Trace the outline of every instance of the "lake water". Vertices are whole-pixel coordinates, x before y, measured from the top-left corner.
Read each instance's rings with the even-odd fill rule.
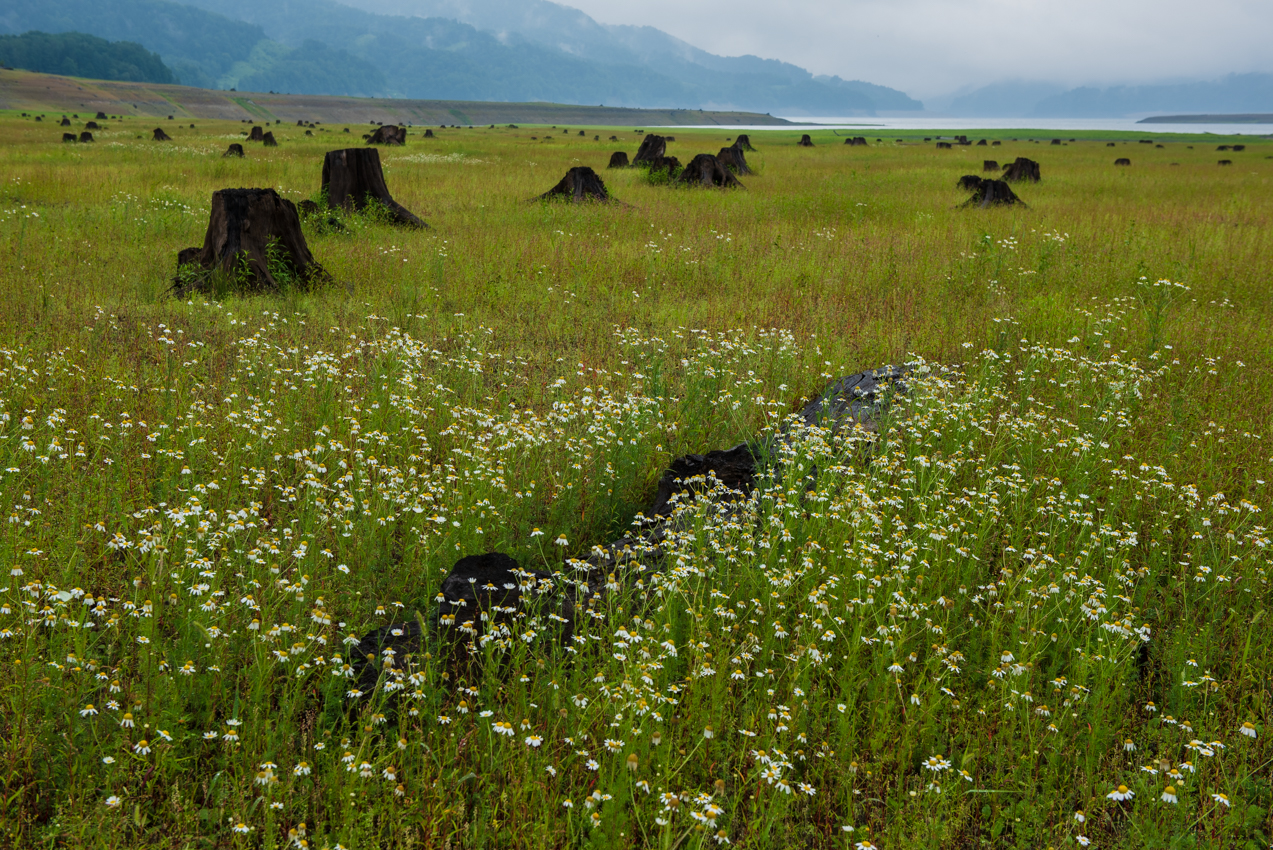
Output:
[[[787,117],[794,125],[780,128],[786,130],[800,129],[819,130],[833,129],[852,130],[858,135],[895,130],[963,130],[1000,129],[1021,130],[1023,135],[1032,130],[1040,134],[1070,131],[1111,131],[1145,133],[1172,133],[1267,136],[1273,135],[1273,124],[1138,124],[1136,119],[1080,119],[893,117],[801,117]],[[771,125],[731,126],[727,129],[739,131],[758,131],[780,129]],[[720,125],[701,125],[706,128],[714,128]]]

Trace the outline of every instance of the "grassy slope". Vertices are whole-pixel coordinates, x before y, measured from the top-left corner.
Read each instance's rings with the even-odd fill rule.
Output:
[[[639,137],[619,129],[620,145],[527,130],[451,131],[382,154],[391,191],[434,228],[413,234],[350,218],[351,235],[312,235],[311,248],[340,284],[322,291],[184,304],[164,298],[178,249],[201,241],[210,191],[227,186],[273,186],[295,200],[316,194],[322,152],[357,137],[279,126],[280,148],[221,159],[241,124],[200,120],[152,144],[143,118],[110,123],[95,146],[60,145],[55,123],[0,119],[0,337],[4,350],[0,500],[13,511],[3,558],[22,571],[0,595],[5,788],[4,844],[35,845],[52,836],[97,846],[279,843],[304,820],[314,845],[598,845],[698,843],[722,828],[737,846],[845,846],[870,835],[879,846],[1060,846],[1088,833],[1102,846],[1158,845],[1187,832],[1202,846],[1241,846],[1268,834],[1267,630],[1247,630],[1266,596],[1260,525],[1240,501],[1268,508],[1273,380],[1269,287],[1271,146],[1253,143],[1222,170],[1209,146],[1128,146],[1134,167],[1116,170],[1101,143],[939,151],[919,144],[847,148],[826,132],[802,150],[791,131],[754,132],[747,190],[726,194],[648,186],[637,171],[603,172],[618,208],[527,204],[576,163],[601,169],[615,147],[634,152]],[[459,554],[495,549],[554,566],[558,533],[575,555],[622,529],[673,455],[734,444],[820,389],[829,376],[914,356],[966,367],[967,378],[925,390],[877,464],[819,478],[829,509],[802,500],[801,464],[835,465],[812,445],[757,509],[792,530],[793,542],[700,522],[700,541],[684,544],[689,571],[649,619],[682,653],[638,670],[639,647],[609,647],[627,614],[620,599],[581,664],[537,663],[512,649],[526,684],[490,668],[463,693],[426,662],[424,713],[379,726],[373,713],[346,725],[338,703],[346,684],[313,665],[350,633],[429,606],[439,578]],[[1017,188],[1027,209],[963,211],[953,183],[987,156],[1038,158],[1045,182]],[[38,625],[44,610],[84,617],[82,603],[20,590],[34,580],[103,597],[95,631]],[[1115,617],[1153,625],[1148,654],[1109,635],[1079,609],[1099,591]],[[1138,771],[1158,758],[1199,763],[1175,808],[1157,800],[1166,781]],[[672,155],[717,150],[731,132],[677,131]],[[713,794],[726,813],[703,836],[693,832],[694,794]],[[652,703],[666,717],[659,746],[640,704],[680,682],[678,705]],[[761,776],[760,750],[785,753],[790,797]],[[459,706],[462,699],[520,727],[510,743]],[[671,825],[660,826],[659,790],[689,792]],[[1033,580],[1067,589],[1038,620]],[[815,619],[844,633],[829,645],[795,631]],[[346,748],[373,767],[373,782],[343,769]],[[1191,737],[1228,744],[1215,758],[1183,749]],[[302,627],[263,644],[248,625]],[[963,674],[942,672],[951,647],[966,657]],[[1119,782],[1137,791],[1133,804],[1105,799]],[[806,652],[812,642],[833,654],[824,673]],[[861,643],[901,624],[894,647]],[[275,663],[268,651],[300,643],[303,654]],[[404,777],[404,798],[380,775],[391,766]],[[596,829],[583,798],[604,793]],[[1001,678],[1007,649],[1028,665]],[[1166,713],[1193,723],[1192,735],[1160,722]],[[941,776],[924,765],[936,754],[954,762]],[[1258,742],[1234,733],[1247,720],[1258,724]],[[1195,564],[1230,579],[1196,582]],[[269,761],[281,782],[254,784]],[[711,613],[741,602],[741,620]],[[320,596],[331,625],[311,619]],[[862,569],[886,589],[849,579]],[[150,598],[156,616],[131,616]]]

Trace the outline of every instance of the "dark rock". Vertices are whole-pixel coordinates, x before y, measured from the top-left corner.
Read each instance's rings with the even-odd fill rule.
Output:
[[[424,222],[392,198],[385,182],[377,148],[355,148],[327,152],[325,156],[322,172],[322,188],[331,206],[344,208],[350,211],[361,211],[365,209],[369,201],[377,202],[387,210],[395,223],[413,227],[423,228],[428,227]]]
[[[591,201],[606,203],[614,200],[608,193],[601,179],[592,168],[584,166],[571,167],[561,180],[549,191],[539,196],[536,200],[545,200],[562,199],[574,202]]]
[[[730,170],[715,156],[708,154],[698,154],[682,171],[677,180],[688,185],[705,186],[724,188],[743,188],[741,184]]]
[[[1005,181],[999,180],[975,178],[980,182],[973,190],[973,195],[963,206],[985,208],[991,206],[1012,205],[1022,203]]]
[[[1117,166],[1130,166],[1132,161],[1128,158],[1117,158],[1114,163]]]
[[[633,166],[647,165],[665,156],[666,150],[666,139],[656,134],[650,134],[643,138],[636,155],[632,161]]]
[[[156,127],[153,132],[153,141],[167,141],[171,139],[162,128]]]
[[[391,124],[380,125],[367,142],[371,144],[395,145],[398,146],[405,145],[407,133],[406,128]]]
[[[629,167],[628,154],[623,151],[617,151],[612,153],[608,166],[608,168],[624,168]]]
[[[983,172],[996,172],[1000,171],[1000,167],[997,161],[991,160],[984,160],[983,165]]]
[[[178,254],[178,275],[172,290],[180,297],[206,287],[213,275],[222,274],[230,278],[236,285],[252,291],[276,290],[284,283],[276,276],[284,275],[294,283],[305,285],[331,280],[326,271],[314,260],[303,235],[297,210],[292,201],[281,198],[274,189],[224,189],[213,193],[208,227],[202,248],[193,256],[188,248]]]
[[[1002,181],[1013,182],[1020,181],[1037,182],[1041,179],[1039,163],[1024,157],[1018,157],[1014,162],[1005,167],[1002,177]]]
[[[727,168],[736,174],[747,175],[753,174],[746,163],[744,152],[736,146],[721,148],[717,155],[717,159]]]
[[[814,146],[812,142],[811,138],[809,134],[803,134],[800,140],[797,144],[803,147],[810,147]]]

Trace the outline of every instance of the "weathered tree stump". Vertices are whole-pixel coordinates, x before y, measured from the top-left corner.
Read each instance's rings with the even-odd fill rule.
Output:
[[[1231,147],[1234,152],[1241,152],[1245,150],[1245,144],[1236,144]]]
[[[63,143],[73,143],[77,142],[77,136],[73,133],[62,133],[62,139]]]
[[[750,144],[749,134],[741,134],[736,137],[733,146],[745,151],[753,151],[756,149]]]
[[[379,126],[368,140],[368,144],[377,144],[403,146],[406,142],[406,128],[391,124],[388,124]]]
[[[65,116],[61,119],[60,126],[67,127],[71,126],[71,120]]]
[[[1128,158],[1117,158],[1114,163],[1115,166],[1130,166],[1132,161]]]
[[[662,136],[655,134],[651,134],[644,137],[632,162],[634,166],[648,165],[665,156],[666,150],[666,139]]]
[[[991,160],[983,160],[983,172],[997,172],[1001,170],[997,161]]]
[[[1106,146],[1109,147],[1116,147],[1116,143],[1114,142],[1108,142]]]
[[[275,290],[287,283],[306,285],[330,280],[329,274],[312,258],[300,226],[300,220],[295,205],[272,189],[224,189],[213,193],[209,222],[202,248],[186,248],[178,255],[178,274],[172,291],[179,297],[208,286],[216,275],[224,275],[233,285],[257,291]]]
[[[981,139],[975,144],[978,146],[987,146],[988,144],[987,140],[985,139]]]
[[[1058,138],[1055,138],[1051,140],[1050,144],[1053,145],[1060,145],[1062,144],[1062,140]]]
[[[682,170],[682,165],[677,157],[673,156],[662,156],[649,161],[645,164],[651,174],[664,171],[668,172],[672,177]]]
[[[424,133],[424,138],[435,138],[434,134],[432,129],[426,129]]]
[[[99,125],[94,121],[88,121],[85,125],[85,129],[90,130],[97,130],[101,129]]]
[[[983,182],[983,178],[975,175],[963,175],[957,182],[958,188],[968,191],[973,191],[980,187],[981,183]]]
[[[845,144],[849,146],[867,146],[867,141],[865,137],[858,136],[854,137],[846,138]]]
[[[251,129],[248,141],[255,142],[262,142],[264,137],[263,127],[254,125]]]
[[[618,140],[617,136],[613,135],[607,140],[612,141],[618,141]]]
[[[799,146],[806,147],[810,147],[814,146],[812,142],[811,138],[809,134],[803,134],[798,144]]]
[[[1018,157],[1014,162],[1005,167],[1002,177],[1002,181],[1013,182],[1020,181],[1037,182],[1041,179],[1039,163],[1024,157]]]
[[[350,211],[363,211],[370,201],[384,206],[395,223],[407,226],[423,228],[428,227],[424,222],[392,198],[385,182],[378,150],[374,148],[354,148],[327,152],[324,161],[322,173],[322,187],[330,206],[343,208]]]
[[[961,180],[961,187],[973,189],[973,196],[962,206],[985,208],[991,206],[1010,205],[1022,203],[1007,183],[1001,180],[985,179],[974,177],[978,184],[974,187],[964,186],[964,180],[968,179]]]
[[[1217,152],[1224,151],[1228,151],[1232,150],[1232,145],[1219,145],[1216,149]]]
[[[171,139],[162,128],[156,127],[153,132],[153,141],[169,141]]]
[[[608,203],[614,200],[608,193],[601,179],[592,168],[585,166],[571,167],[561,180],[549,191],[539,196],[534,200],[568,200],[573,202],[588,201]]]
[[[85,131],[80,134],[79,142],[84,143],[90,143],[95,142],[92,132]]]
[[[245,156],[243,145],[239,143],[231,143],[223,155],[223,158],[233,157],[237,157],[241,158]]]
[[[617,151],[612,153],[608,166],[608,168],[624,168],[629,167],[629,162],[627,153],[623,151]]]
[[[689,185],[725,188],[743,188],[741,184],[730,170],[715,156],[708,154],[699,154],[684,168],[678,178],[679,182]]]
[[[1218,165],[1223,166],[1228,166],[1232,164],[1232,161],[1228,159],[1222,159],[1218,161]]]
[[[940,141],[936,143],[936,149],[952,149],[952,144],[948,142],[942,142]]]
[[[744,152],[736,146],[721,148],[717,155],[717,159],[727,168],[736,174],[747,175],[753,174],[746,163]]]
[[[270,132],[265,132],[261,140],[264,147],[277,147],[277,142],[271,130]]]
[[[94,117],[98,120],[106,120],[108,117],[103,111],[98,111]]]

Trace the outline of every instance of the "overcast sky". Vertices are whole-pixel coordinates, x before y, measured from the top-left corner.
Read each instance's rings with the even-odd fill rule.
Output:
[[[1058,82],[1070,85],[1148,82],[1200,77],[1214,78],[1230,72],[1273,71],[1273,0],[893,0],[625,0],[564,0],[563,5],[579,8],[601,23],[652,25],[712,53],[727,55],[751,54],[793,62],[817,74],[831,74],[893,86],[920,98],[949,93],[957,88],[1013,78]]]

